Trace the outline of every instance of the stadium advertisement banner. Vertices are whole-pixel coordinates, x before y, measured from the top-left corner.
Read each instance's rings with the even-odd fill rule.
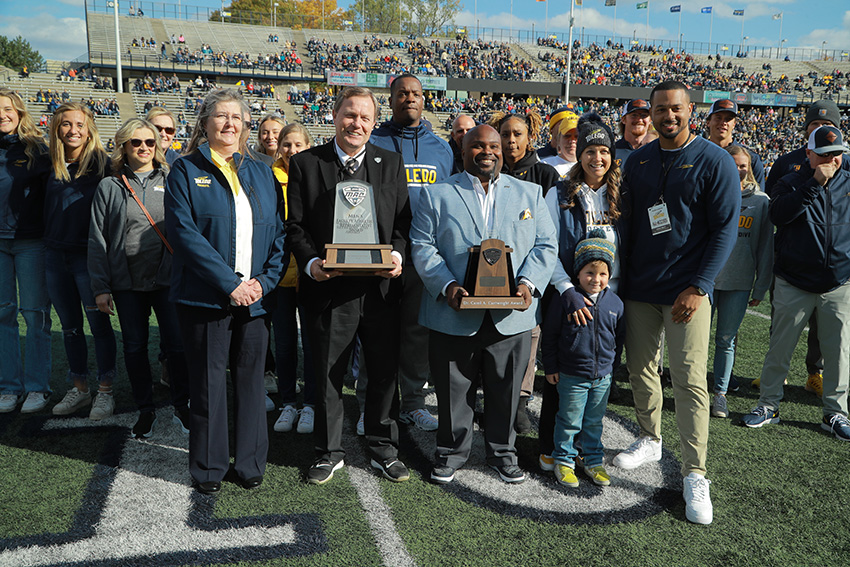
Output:
[[[795,107],[797,104],[797,95],[791,95],[775,94],[775,106],[784,106]]]
[[[767,106],[773,106],[775,102],[776,95],[771,93],[749,93],[750,99],[750,104],[754,105]]]
[[[703,94],[704,99],[703,100],[704,103],[712,103],[718,100],[726,99],[730,99],[730,94],[728,91],[724,91],[706,90]]]
[[[397,75],[377,73],[346,72],[334,71],[327,71],[327,81],[329,85],[348,86],[356,86],[372,88],[389,88],[392,81]],[[417,76],[423,86],[423,90],[432,90],[445,91],[447,88],[447,79],[443,77]]]
[[[328,71],[327,79],[328,85],[351,86],[357,86],[357,73],[349,72]]]

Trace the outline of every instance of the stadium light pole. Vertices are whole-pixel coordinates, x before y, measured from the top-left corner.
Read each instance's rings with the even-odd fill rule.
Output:
[[[112,0],[112,4],[114,11],[115,40],[116,46],[116,63],[117,93],[123,93],[123,88],[122,65],[121,59],[120,36],[119,29],[118,6],[118,0]]]
[[[565,104],[569,103],[570,92],[571,70],[572,49],[573,39],[574,14],[575,0],[570,0],[571,8],[570,6],[569,35],[567,62],[567,69],[565,79],[566,83],[565,86]]]

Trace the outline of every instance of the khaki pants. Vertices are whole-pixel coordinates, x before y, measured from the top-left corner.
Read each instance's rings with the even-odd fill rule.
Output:
[[[848,390],[850,386],[850,283],[846,283],[829,292],[818,294],[805,291],[794,286],[782,278],[776,277],[773,299],[774,314],[771,329],[770,344],[762,370],[759,404],[776,410],[784,392],[783,383],[788,374],[791,357],[804,327],[814,312],[817,316],[817,333],[824,362],[823,377],[823,412],[825,416],[840,413],[846,416],[848,412]]]
[[[709,302],[706,298],[688,323],[672,323],[671,306],[625,300],[627,364],[634,398],[637,419],[642,435],[658,441],[661,437],[661,413],[663,401],[661,381],[656,370],[662,331],[666,334],[677,424],[681,440],[682,476],[694,472],[705,475],[709,422],[709,408],[710,404],[706,373],[710,333],[711,311]]]

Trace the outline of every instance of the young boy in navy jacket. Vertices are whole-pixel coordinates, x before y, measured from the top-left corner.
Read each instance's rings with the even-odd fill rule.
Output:
[[[544,322],[542,349],[544,367],[547,381],[557,387],[560,399],[555,427],[553,455],[557,482],[566,486],[577,487],[579,482],[575,472],[577,461],[587,476],[598,486],[610,485],[610,478],[603,465],[602,420],[605,413],[611,384],[617,339],[622,337],[625,331],[623,302],[607,287],[615,255],[615,245],[606,239],[603,230],[594,230],[576,246],[574,265],[579,291],[594,303],[591,308],[592,318],[586,325],[580,325],[568,314],[574,311],[557,297],[551,302]]]

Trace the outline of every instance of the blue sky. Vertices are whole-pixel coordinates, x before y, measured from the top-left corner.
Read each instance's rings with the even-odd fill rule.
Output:
[[[682,5],[681,31],[685,41],[708,41],[711,21],[711,41],[738,45],[741,38],[741,18],[733,16],[733,10],[744,10],[744,34],[749,37],[748,45],[776,46],[780,39],[780,21],[771,19],[774,14],[783,13],[782,38],[788,40],[785,47],[806,47],[821,48],[825,40],[827,49],[850,49],[850,3],[845,0],[777,0],[769,1],[741,0],[718,2],[710,0],[650,0],[648,37],[675,40],[678,30],[678,14],[670,13],[670,6]],[[48,59],[74,59],[86,51],[84,0],[0,0],[0,34],[10,37],[21,35]],[[587,34],[610,35],[614,21],[614,8],[605,6],[605,0],[584,0],[582,8],[576,7],[576,27],[583,26]],[[647,10],[636,10],[637,0],[617,0],[616,17],[616,34],[644,38]],[[546,3],[532,0],[513,0],[513,29],[543,30],[546,25]],[[480,26],[509,29],[511,25],[511,0],[478,0],[477,17]],[[568,30],[570,2],[566,0],[550,1],[548,9],[548,31]],[[458,25],[475,26],[476,0],[461,0],[463,8],[456,21]],[[218,8],[221,0],[181,0],[183,5],[197,5]],[[713,18],[699,12],[706,6],[712,6]],[[170,4],[177,4],[177,0],[164,0]],[[122,7],[128,4],[128,0],[123,0]]]

